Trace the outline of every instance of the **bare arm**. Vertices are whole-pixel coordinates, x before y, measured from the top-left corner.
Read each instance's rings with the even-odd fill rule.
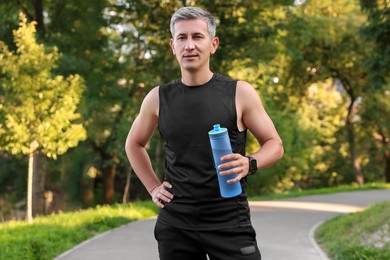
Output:
[[[161,201],[168,202],[173,198],[172,194],[167,191],[166,188],[171,188],[171,185],[167,182],[161,183],[154,171],[152,165],[150,158],[147,153],[146,146],[157,126],[158,120],[159,103],[158,86],[148,93],[141,106],[140,112],[133,124],[128,134],[125,147],[127,156],[135,172],[145,187],[152,197],[153,201],[160,207],[164,207]]]
[[[272,165],[282,158],[284,152],[281,138],[279,136],[272,121],[266,112],[258,95],[254,88],[248,83],[240,80],[237,84],[236,101],[238,121],[237,123],[240,130],[248,129],[255,137],[261,146],[262,147],[250,156],[254,157],[257,161],[257,165],[258,169],[263,169]],[[247,158],[239,154],[232,154],[223,157],[223,160],[234,160],[221,166],[221,169],[226,169],[234,167],[230,170],[225,171],[221,174],[227,175],[236,173],[239,175],[228,183],[233,183],[238,181],[245,176],[246,176],[249,170],[249,162]]]

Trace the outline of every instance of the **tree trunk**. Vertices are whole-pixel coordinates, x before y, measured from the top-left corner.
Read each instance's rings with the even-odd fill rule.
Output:
[[[84,207],[89,207],[93,205],[95,199],[94,192],[95,179],[97,174],[97,170],[95,167],[91,166],[86,169],[84,167],[81,179],[80,180],[80,198],[82,202]]]
[[[46,156],[37,152],[34,158],[33,176],[32,183],[33,186],[32,191],[32,214],[34,217],[38,215],[45,215],[45,181],[47,166]]]
[[[122,203],[126,204],[129,200],[129,196],[131,184],[132,167],[129,167],[129,168],[126,178],[126,183],[122,199]]]
[[[355,108],[356,110],[355,104],[358,98],[355,92],[348,79],[340,74],[340,72],[336,69],[330,69],[337,75],[336,77],[341,82],[344,89],[348,95],[350,99],[350,103],[349,103],[346,121],[346,125],[350,155],[351,164],[354,173],[355,179],[359,186],[364,186],[364,180],[362,172],[359,163],[357,159],[357,154],[355,146],[356,141],[355,140],[354,124],[355,116]]]
[[[34,168],[34,152],[30,152],[29,156],[28,173],[28,179],[27,198],[27,220],[29,224],[31,224],[33,220],[32,215],[32,190],[33,184],[32,184]]]
[[[103,176],[103,181],[104,199],[104,203],[107,204],[113,204],[114,200],[115,187],[114,189],[116,171],[116,167],[115,164],[104,169]]]
[[[37,167],[35,165],[36,159],[35,161],[36,155],[36,150],[38,146],[38,144],[36,141],[32,141],[30,145],[29,159],[28,170],[28,177],[27,186],[28,184],[27,191],[27,208],[26,219],[30,225],[33,221],[33,181],[35,170],[33,169]]]
[[[385,151],[384,155],[385,163],[385,179],[387,183],[390,183],[390,151]]]
[[[359,186],[363,186],[364,185],[364,181],[363,174],[362,174],[360,166],[357,160],[357,155],[355,147],[355,136],[353,124],[353,118],[354,114],[353,112],[354,106],[356,99],[352,98],[351,96],[351,101],[348,108],[348,112],[346,122],[346,126],[347,130],[349,147],[350,153],[350,157],[355,179]]]
[[[385,181],[388,183],[390,183],[390,157],[389,142],[389,138],[383,133],[385,133],[384,130],[379,127],[378,130],[379,130],[378,132],[381,137],[381,141],[383,148],[384,152],[383,153],[383,157],[385,164],[384,173]]]
[[[109,162],[107,166],[103,168],[103,193],[104,204],[108,204],[110,205],[114,203],[115,187],[115,179],[117,167],[117,164],[119,161],[117,153],[110,154],[103,151],[102,155],[101,156],[103,162]]]
[[[37,31],[42,35],[46,34],[45,33],[45,29],[43,11],[43,1],[41,0],[32,0],[33,6],[34,4],[35,15],[35,19],[37,23]]]

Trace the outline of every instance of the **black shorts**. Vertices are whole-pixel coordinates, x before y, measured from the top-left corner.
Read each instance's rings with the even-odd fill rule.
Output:
[[[252,226],[218,230],[206,231],[201,231],[185,230],[163,224],[157,221],[154,232],[155,237],[158,243],[158,247],[160,260],[207,260],[206,254],[210,260],[261,260],[261,255],[256,242],[256,233]]]

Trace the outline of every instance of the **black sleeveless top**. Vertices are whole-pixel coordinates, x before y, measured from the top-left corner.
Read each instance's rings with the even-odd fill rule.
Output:
[[[247,182],[246,178],[241,179],[242,194],[233,198],[222,198],[219,191],[217,175],[213,159],[208,133],[212,129],[214,124],[219,124],[223,127],[227,128],[231,142],[233,152],[245,155],[246,131],[238,131],[235,99],[237,82],[225,76],[215,73],[210,81],[200,86],[185,86],[180,79],[159,87],[159,113],[158,128],[164,141],[165,149],[165,179],[173,185],[171,192],[174,194],[174,199],[160,210],[158,220],[165,224],[192,230],[209,230],[251,225],[250,221],[246,190]]]

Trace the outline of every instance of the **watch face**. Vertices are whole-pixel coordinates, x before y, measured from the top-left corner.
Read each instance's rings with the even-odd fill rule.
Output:
[[[249,162],[249,174],[254,174],[257,170],[257,163],[256,159],[252,158],[254,157],[248,156]]]
[[[250,164],[250,170],[252,171],[256,171],[257,169],[257,161],[255,159],[251,159]]]

